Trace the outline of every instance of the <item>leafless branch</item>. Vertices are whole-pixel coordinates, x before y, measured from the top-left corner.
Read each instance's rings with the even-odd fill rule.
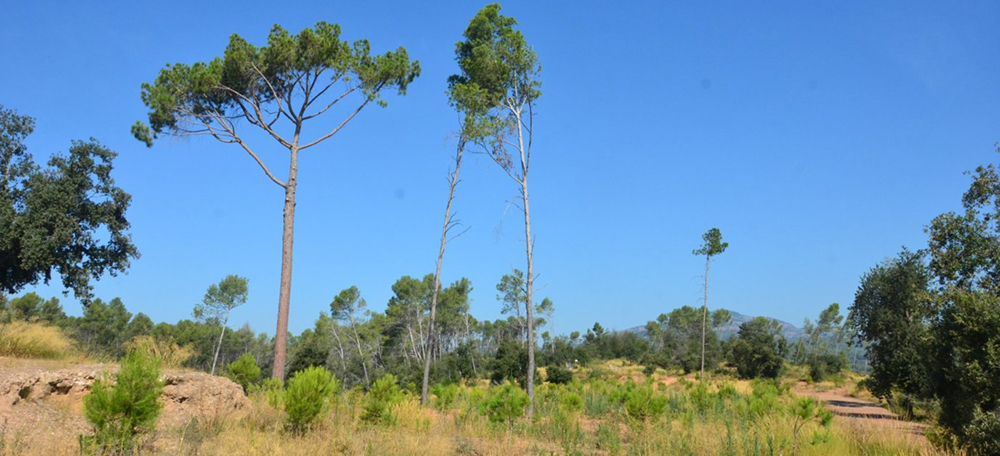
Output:
[[[342,123],[328,133],[311,142],[299,147],[300,151],[313,146],[323,141],[336,134],[341,129],[351,120],[372,100],[366,97],[364,102],[361,103],[356,110],[349,115]]]

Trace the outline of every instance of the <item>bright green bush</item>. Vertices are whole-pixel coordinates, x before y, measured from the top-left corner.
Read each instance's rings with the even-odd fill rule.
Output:
[[[272,407],[279,409],[283,408],[284,398],[284,382],[278,378],[270,377],[258,385],[251,385],[250,394],[263,396],[264,400]]]
[[[644,420],[657,415],[663,414],[665,410],[667,400],[665,396],[656,392],[652,386],[648,384],[644,385],[636,385],[625,393],[624,407],[627,414],[631,419]]]
[[[431,389],[431,393],[435,396],[434,407],[441,412],[445,412],[452,409],[458,398],[460,391],[459,385],[451,384],[444,385],[442,384],[436,384]]]
[[[395,407],[402,401],[404,396],[398,385],[396,377],[391,374],[387,374],[376,381],[366,394],[361,417],[362,421],[369,423],[391,425],[396,423]]]
[[[288,387],[284,395],[284,404],[288,428],[294,432],[300,433],[310,428],[319,419],[320,415],[329,410],[330,401],[339,387],[339,383],[333,374],[321,366],[314,366],[298,372],[288,381]]]
[[[559,394],[559,409],[566,412],[574,413],[583,409],[584,402],[582,397],[576,393],[571,391],[567,391]]]
[[[508,382],[496,388],[486,404],[486,408],[487,414],[491,422],[500,423],[507,423],[510,431],[512,432],[515,420],[524,414],[529,401],[527,394],[522,390],[516,386]]]
[[[249,388],[257,382],[260,376],[261,370],[256,361],[255,357],[250,353],[245,353],[226,367],[225,376],[240,385],[246,394]]]
[[[114,383],[106,376],[93,382],[89,393],[83,398],[84,414],[94,429],[94,435],[80,438],[81,453],[106,454],[132,454],[144,443],[142,438],[155,428],[156,422],[162,408],[159,398],[163,388],[163,383],[160,379],[160,364],[156,358],[133,350],[122,359]]]

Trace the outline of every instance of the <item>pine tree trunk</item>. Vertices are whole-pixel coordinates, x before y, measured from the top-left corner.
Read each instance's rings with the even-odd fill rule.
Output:
[[[293,145],[290,151],[290,168],[289,175],[285,190],[285,201],[283,214],[282,259],[279,298],[272,377],[284,380],[285,373],[289,308],[292,276],[293,240],[295,204],[295,196],[297,181],[297,146]]]
[[[215,376],[215,372],[218,358],[221,348],[221,346],[226,329],[228,321],[230,311],[227,311],[226,317],[222,323],[222,328],[213,359],[213,362],[210,374]]]
[[[426,346],[431,347],[436,339],[436,308],[439,295],[441,270],[446,247],[448,230],[451,223],[451,208],[457,183],[464,145],[464,140],[460,139],[456,156],[454,172],[450,175],[449,190],[439,248],[439,254],[437,260],[432,294],[431,298],[428,340]],[[431,356],[425,356],[420,401],[421,405],[427,402],[431,361]]]
[[[704,282],[703,320],[701,344],[701,358],[700,381],[704,383],[705,350],[706,345],[707,315],[707,289],[709,270],[709,266],[710,256],[706,256],[706,270]]]
[[[528,362],[526,380],[526,389],[529,399],[527,410],[528,419],[532,418],[534,406],[534,387],[535,355],[535,343],[532,293],[533,295],[533,254],[527,177],[525,176],[522,182],[523,205],[525,220],[526,251],[527,259],[526,298],[527,326],[527,336]]]

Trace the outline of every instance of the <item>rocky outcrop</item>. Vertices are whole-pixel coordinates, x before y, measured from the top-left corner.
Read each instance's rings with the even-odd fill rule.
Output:
[[[106,365],[89,365],[51,371],[32,369],[0,369],[0,426],[4,431],[24,434],[29,437],[37,432],[50,432],[58,426],[59,432],[71,438],[89,431],[82,409],[82,399],[95,380],[107,374],[112,381],[118,366]],[[196,419],[216,419],[240,413],[250,405],[240,386],[227,379],[200,372],[170,370],[164,372],[163,379],[165,384],[161,400],[165,404],[157,427],[162,431],[184,426]]]

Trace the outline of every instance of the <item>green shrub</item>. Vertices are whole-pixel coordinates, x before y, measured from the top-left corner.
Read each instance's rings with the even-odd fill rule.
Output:
[[[284,395],[284,405],[287,415],[286,419],[290,430],[297,433],[301,433],[311,427],[317,421],[321,414],[329,410],[330,400],[339,388],[339,383],[333,374],[323,367],[315,366],[298,372],[289,380],[287,389]]]
[[[559,395],[559,409],[568,412],[573,413],[578,412],[583,409],[583,398],[577,393],[570,391],[565,391]]]
[[[368,423],[391,425],[396,423],[395,407],[403,400],[403,394],[399,387],[396,377],[391,374],[387,374],[376,381],[369,390],[365,397],[361,420]]]
[[[527,394],[522,390],[516,386],[510,383],[505,383],[503,386],[497,387],[486,403],[486,408],[487,414],[491,422],[500,423],[507,423],[510,431],[513,432],[513,428],[515,420],[524,414],[529,401]]]
[[[1000,410],[985,413],[980,410],[977,410],[971,423],[965,427],[965,448],[968,454],[978,456],[995,455],[1000,454]]]
[[[777,322],[761,317],[757,317],[752,320],[741,324],[737,336],[733,341],[729,350],[730,362],[736,369],[739,377],[744,378],[776,378],[780,376],[783,365],[783,357],[786,347],[786,342],[780,331],[780,326]]]
[[[240,385],[246,393],[250,387],[256,383],[260,376],[261,370],[256,361],[255,357],[250,353],[245,353],[227,366],[225,370],[225,376]]]
[[[628,416],[634,419],[641,420],[645,420],[656,415],[663,414],[666,408],[666,397],[654,391],[653,386],[648,384],[640,386],[637,385],[627,391],[624,400],[624,407]]]
[[[567,384],[573,381],[573,375],[570,370],[558,365],[552,365],[546,368],[546,381],[555,384]]]
[[[143,443],[142,438],[154,429],[158,417],[162,408],[159,398],[163,388],[163,383],[160,379],[160,364],[156,358],[133,350],[122,359],[116,381],[112,384],[107,376],[94,382],[89,393],[83,398],[84,415],[94,428],[94,435],[80,438],[81,453],[106,454],[133,454]]]
[[[258,385],[251,385],[250,392],[251,395],[262,395],[268,404],[272,407],[279,409],[283,408],[284,398],[284,383],[281,379],[270,377]]]
[[[825,428],[829,427],[833,419],[833,414],[828,410],[824,408],[822,403],[811,397],[801,397],[794,402],[791,406],[791,413],[794,419],[793,426],[793,455],[798,453],[799,436],[804,427],[811,422],[815,421]]]
[[[452,408],[456,402],[459,395],[460,389],[458,385],[452,384],[445,385],[437,384],[431,388],[431,393],[435,395],[434,405],[436,409],[442,412],[446,412]]]

